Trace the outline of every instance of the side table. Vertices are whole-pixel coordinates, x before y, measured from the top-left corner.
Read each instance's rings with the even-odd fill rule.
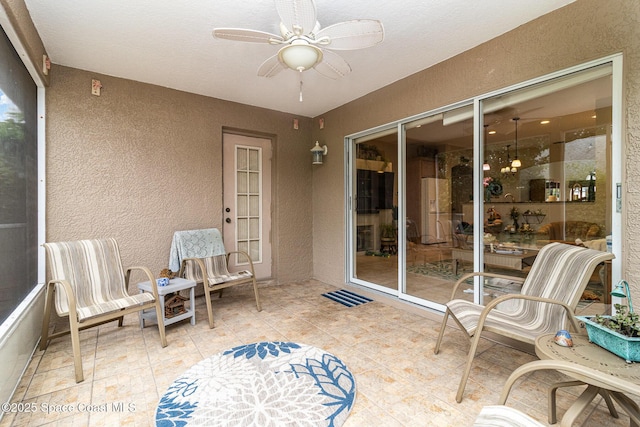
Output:
[[[557,364],[555,369],[572,377],[576,380],[554,384],[549,392],[549,423],[553,425],[556,421],[556,413],[555,392],[560,387],[582,384],[587,384],[586,388],[575,403],[568,409],[564,416],[562,425],[573,425],[573,421],[589,404],[598,393],[602,395],[612,416],[617,417],[617,412],[611,401],[612,397],[625,411],[630,416],[632,425],[640,424],[640,407],[625,394],[630,392],[634,395],[640,395],[640,365],[633,363],[626,363],[624,359],[588,341],[586,334],[579,334],[573,335],[573,347],[563,347],[554,343],[554,334],[546,334],[538,337],[535,342],[535,354],[542,360],[537,362],[530,362],[531,365],[545,361],[551,361]],[[573,365],[571,371],[563,371],[562,364]]]
[[[158,291],[160,302],[163,312],[163,323],[166,326],[191,317],[191,325],[195,325],[195,294],[194,290],[196,285],[195,281],[179,278],[170,279],[169,285],[165,286],[158,286]],[[165,297],[167,294],[176,293],[181,290],[190,289],[189,306],[186,312],[173,317],[167,318],[164,311],[165,303]],[[156,315],[155,310],[148,310],[139,312],[141,330],[144,326],[145,319],[156,319]],[[152,292],[151,283],[148,281],[137,284],[140,292]]]

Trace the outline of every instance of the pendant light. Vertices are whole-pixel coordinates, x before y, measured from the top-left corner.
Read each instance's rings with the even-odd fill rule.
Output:
[[[490,164],[488,163],[486,157],[483,166],[483,171],[488,171],[492,168],[490,168]],[[484,126],[485,130],[484,135],[484,144],[486,148],[487,142],[487,127],[490,126],[485,124]]]
[[[521,162],[518,157],[518,123],[519,117],[514,117],[513,120],[515,123],[515,157],[512,163],[511,164],[512,172],[514,172],[513,169],[521,167]]]
[[[515,175],[516,171],[517,173],[517,168],[516,168],[512,166],[512,162],[510,158],[510,153],[509,149],[511,144],[507,144],[509,145],[506,145],[507,149],[507,166],[502,167],[500,171],[504,176],[508,176],[510,174]]]

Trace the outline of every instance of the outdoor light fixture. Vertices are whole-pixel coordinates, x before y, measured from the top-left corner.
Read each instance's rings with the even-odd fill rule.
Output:
[[[512,163],[511,164],[511,172],[514,173],[518,170],[515,171],[512,169],[521,167],[521,162],[518,158],[518,123],[519,117],[514,117],[513,120],[515,123],[515,157]]]
[[[313,161],[312,164],[323,164],[323,156],[327,154],[328,150],[327,146],[326,145],[320,146],[318,141],[316,141],[315,146],[311,149]]]
[[[622,279],[616,286],[613,291],[611,291],[609,295],[622,298],[627,298],[629,307],[629,312],[632,313],[633,309],[631,295],[629,287],[628,282]]]

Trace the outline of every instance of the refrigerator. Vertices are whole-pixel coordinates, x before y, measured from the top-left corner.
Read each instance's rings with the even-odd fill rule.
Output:
[[[421,195],[420,199],[421,217],[420,231],[421,235],[421,243],[426,244],[446,243],[451,237],[451,223],[450,202],[451,204],[449,181],[445,179],[431,178],[421,178]]]

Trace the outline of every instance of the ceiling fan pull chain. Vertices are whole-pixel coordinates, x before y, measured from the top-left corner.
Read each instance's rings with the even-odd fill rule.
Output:
[[[301,69],[299,74],[300,76],[300,87],[299,98],[299,102],[303,102],[303,96],[302,91],[303,83],[302,78],[303,74]]]

